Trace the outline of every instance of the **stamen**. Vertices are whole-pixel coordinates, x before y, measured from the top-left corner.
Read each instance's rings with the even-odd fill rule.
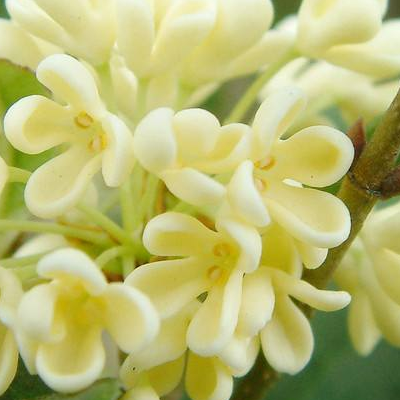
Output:
[[[213,266],[208,269],[207,274],[208,278],[213,281],[216,281],[222,276],[223,272],[221,268],[217,266]]]
[[[85,112],[81,112],[76,116],[74,120],[76,125],[81,128],[83,129],[87,129],[94,123],[94,119],[88,114]]]
[[[265,181],[261,179],[257,178],[254,181],[255,185],[259,192],[263,192],[267,189],[267,185]]]
[[[103,133],[94,138],[90,141],[88,146],[90,150],[97,153],[98,152],[105,150],[105,149],[107,146],[107,138],[105,134]]]
[[[220,243],[213,247],[213,254],[218,257],[226,257],[230,255],[231,253],[231,249],[228,243]]]
[[[267,157],[263,160],[261,160],[255,163],[255,167],[257,168],[265,171],[270,169],[273,168],[276,163],[276,160],[272,157]]]

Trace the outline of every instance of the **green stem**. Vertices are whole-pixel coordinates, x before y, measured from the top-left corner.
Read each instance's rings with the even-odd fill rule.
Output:
[[[134,232],[135,226],[135,206],[133,202],[133,198],[132,183],[129,178],[120,188],[120,199],[122,219],[123,223],[124,229],[130,233]]]
[[[377,128],[372,139],[366,146],[360,157],[355,163],[348,175],[343,182],[338,197],[345,203],[349,210],[352,223],[351,231],[348,239],[338,247],[330,250],[327,258],[321,267],[315,270],[305,270],[303,278],[315,287],[322,289],[326,287],[350,246],[357,236],[370,212],[381,196],[381,186],[387,176],[393,171],[400,152],[400,92],[399,92]],[[254,368],[238,387],[233,400],[256,400],[265,399],[268,389],[278,378],[277,374],[271,374],[271,369],[266,363],[258,362]],[[270,375],[269,379],[260,384],[255,377],[265,375]],[[304,307],[305,314],[310,318],[314,315],[308,307]],[[243,396],[244,388],[253,387],[252,392]]]
[[[122,261],[123,271],[123,277],[126,278],[135,268],[135,258],[132,256],[128,256],[130,257],[123,257]]]
[[[108,263],[114,259],[125,255],[132,254],[133,249],[129,247],[123,246],[117,246],[109,249],[105,251],[98,256],[95,261],[97,265],[101,268],[104,268]]]
[[[26,183],[30,177],[31,176],[31,172],[26,170],[15,167],[8,167],[9,174],[8,181],[11,182],[22,183]]]
[[[226,124],[238,122],[242,121],[252,105],[255,103],[260,92],[263,88],[278,71],[288,63],[296,58],[297,54],[293,50],[288,52],[285,56],[268,66],[264,73],[259,76],[251,85],[247,90],[240,100],[235,106],[229,115],[223,123]]]
[[[15,257],[7,258],[0,260],[0,265],[4,268],[15,268],[28,266],[34,264],[36,265],[45,255],[49,253],[50,252],[43,252],[37,254],[28,256],[20,257]]]
[[[29,221],[10,220],[0,219],[0,232],[9,231],[27,232],[48,233],[52,233],[79,239],[101,246],[110,246],[113,242],[104,233],[73,227],[52,223]]]
[[[146,187],[145,192],[141,200],[140,207],[140,222],[145,223],[153,214],[154,209],[157,199],[157,189],[159,182],[158,177],[152,174],[148,174],[146,183]]]

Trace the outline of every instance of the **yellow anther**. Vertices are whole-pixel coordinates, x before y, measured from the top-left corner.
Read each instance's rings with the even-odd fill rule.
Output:
[[[74,120],[76,125],[81,128],[83,129],[87,129],[94,123],[94,119],[88,114],[85,112],[81,112],[76,116]]]
[[[261,160],[255,163],[255,167],[257,168],[265,171],[270,169],[273,168],[276,162],[274,158],[272,157],[268,157],[263,160]]]
[[[213,247],[213,254],[218,257],[226,257],[230,255],[231,253],[231,249],[228,243],[220,243]]]
[[[217,281],[222,275],[223,274],[223,270],[219,267],[217,266],[213,266],[208,269],[207,274],[208,278],[213,281]]]
[[[267,185],[265,181],[261,179],[257,178],[254,181],[255,185],[259,192],[262,192],[266,190],[267,189]]]
[[[107,138],[105,134],[103,133],[99,135],[98,135],[90,141],[88,146],[91,151],[96,152],[104,151],[107,146]]]

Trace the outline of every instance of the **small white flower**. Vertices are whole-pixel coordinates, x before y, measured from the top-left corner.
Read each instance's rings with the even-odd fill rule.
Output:
[[[62,214],[73,207],[82,197],[94,175],[101,169],[106,184],[113,187],[118,186],[129,176],[134,162],[131,132],[122,120],[107,111],[99,96],[95,81],[90,72],[78,61],[68,55],[53,55],[41,62],[37,70],[37,76],[40,82],[49,88],[61,103],[36,95],[23,98],[12,106],[7,112],[4,123],[6,136],[13,146],[19,150],[28,154],[37,154],[62,144],[70,145],[64,152],[41,166],[32,174],[26,186],[25,197],[26,203],[31,212],[43,218],[51,218]]]

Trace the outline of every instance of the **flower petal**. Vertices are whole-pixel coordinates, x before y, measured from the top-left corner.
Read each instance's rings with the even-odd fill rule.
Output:
[[[33,95],[24,98],[13,104],[7,112],[4,121],[4,131],[7,138],[12,145],[17,149],[28,154],[37,154],[59,145],[70,140],[73,130],[71,113],[64,107],[45,97],[37,95]]]
[[[243,280],[243,285],[242,300],[240,309],[237,329],[237,333],[245,337],[252,337],[258,334],[259,332],[266,324],[270,320],[272,316],[275,304],[275,295],[269,272],[267,268],[259,268],[258,270],[250,274],[246,274]]]
[[[253,132],[254,136],[253,143],[253,160],[257,161],[262,159],[269,155],[271,148],[275,141],[279,139],[293,123],[296,118],[305,108],[306,102],[305,95],[298,89],[294,87],[282,89],[269,95],[259,108],[256,114],[253,124]]]
[[[225,283],[217,283],[208,293],[207,298],[201,306],[199,310],[194,316],[189,326],[187,334],[187,342],[190,349],[198,354],[206,357],[216,354],[224,348],[232,337],[234,333],[237,323],[241,300],[243,272],[239,270],[233,270]]]
[[[26,186],[25,193],[25,197],[26,205],[33,214],[42,218],[52,218],[59,216],[67,211],[77,204],[84,194],[92,177],[97,173],[101,165],[101,155],[94,156],[90,151],[79,146],[74,146],[65,152],[42,165],[31,176]]]
[[[171,168],[175,164],[177,156],[177,147],[172,124],[174,110],[167,108],[162,108],[152,111],[144,117],[138,125],[134,133],[134,149],[136,157],[144,168],[153,173],[157,174]]]
[[[143,243],[150,253],[160,256],[181,256],[204,255],[210,254],[219,237],[217,233],[208,228],[195,218],[191,216],[180,213],[172,212],[168,212],[157,216],[148,222],[143,234]]]
[[[185,382],[186,389],[191,399],[196,400],[228,400],[232,394],[233,388],[233,379],[227,368],[216,358],[203,358],[191,352],[189,354]]]
[[[103,274],[92,260],[84,252],[70,248],[63,248],[55,251],[43,257],[38,264],[37,271],[39,275],[47,279],[66,280],[71,280],[80,283],[88,293],[94,296],[102,294],[107,286],[107,282]]]
[[[303,262],[305,267],[309,269],[315,269],[322,265],[326,258],[328,254],[328,249],[315,247],[308,244],[300,241],[296,241],[296,247],[301,256]]]
[[[204,263],[204,259],[194,258],[183,259],[155,262],[141,266],[132,272],[126,279],[126,283],[135,287],[148,295],[163,319],[172,315],[181,309],[191,301],[209,288],[210,282],[207,276],[207,269],[211,266]]]
[[[138,351],[154,339],[158,332],[159,326],[158,314],[148,298],[136,289],[127,285],[117,283],[109,284],[104,293],[103,296],[106,301],[107,309],[105,317],[107,329],[121,350],[127,353]]]
[[[101,122],[107,136],[107,145],[103,155],[102,168],[103,177],[107,186],[114,187],[120,186],[127,178],[132,171],[134,164],[133,136],[129,129],[121,119],[112,114],[108,114],[108,116]]]
[[[12,382],[15,376],[17,371],[18,361],[18,356],[19,354],[17,344],[14,338],[12,331],[8,330],[4,326],[0,326],[0,336],[1,340],[0,355],[0,397],[6,391]]]
[[[264,354],[268,362],[275,370],[293,375],[297,373],[303,369],[309,361],[314,347],[314,341],[312,331],[309,323],[307,319],[294,303],[290,300],[288,296],[280,295],[276,302],[275,311],[272,319],[261,332],[261,341]]]
[[[260,194],[255,185],[253,177],[253,163],[250,161],[244,161],[237,169],[232,177],[227,189],[227,195],[228,201],[233,210],[237,215],[256,227],[260,227],[267,226],[270,222],[270,217],[266,208],[263,202]]]
[[[63,340],[59,342],[51,344],[49,343],[41,344],[38,349],[36,363],[38,374],[45,383],[54,390],[68,393],[81,390],[89,386],[99,378],[105,364],[105,353],[102,342],[101,335],[101,329],[97,326],[81,326],[74,324],[70,324],[68,332]]]
[[[23,295],[23,290],[21,282],[13,272],[4,268],[0,267],[0,319],[5,325],[9,326],[13,326],[18,306]]]
[[[177,169],[165,171],[160,175],[167,187],[176,197],[196,206],[202,206],[220,203],[223,199],[226,191],[224,186],[212,178],[192,168],[184,168],[180,169]]]
[[[380,332],[376,324],[370,304],[367,296],[363,291],[358,291],[352,295],[352,301],[349,309],[348,320],[349,331],[351,340],[354,347],[359,354],[365,356],[369,355],[374,349],[381,337]]]
[[[48,57],[40,63],[37,69],[37,77],[39,81],[54,93],[54,95],[61,99],[78,111],[84,111],[93,117],[101,114],[104,108],[101,102],[95,81],[92,75],[84,65],[74,58],[68,55],[62,54],[56,54]]]
[[[329,193],[316,190],[288,185],[283,183],[271,182],[267,195],[264,199],[272,218],[297,239],[317,247],[331,248],[340,245],[349,235],[351,223],[349,212],[343,202]]]
[[[292,179],[307,185],[315,187],[326,187],[340,180],[348,171],[353,161],[354,155],[354,147],[350,139],[343,133],[335,129],[324,126],[316,126],[314,127],[306,128],[287,139],[276,142],[273,148],[272,153],[275,159],[277,166],[277,172],[282,179]]]

